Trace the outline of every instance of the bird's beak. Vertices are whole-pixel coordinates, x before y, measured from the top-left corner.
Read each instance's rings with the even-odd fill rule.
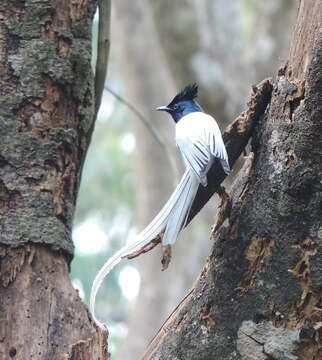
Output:
[[[157,107],[156,110],[159,111],[170,111],[171,109],[169,107],[165,106],[159,106],[161,107]]]

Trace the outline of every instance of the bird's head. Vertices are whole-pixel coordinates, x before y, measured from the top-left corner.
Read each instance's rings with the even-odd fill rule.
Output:
[[[156,110],[161,111],[166,111],[171,115],[175,122],[177,122],[184,116],[192,112],[202,111],[200,105],[194,100],[198,94],[198,85],[195,83],[187,86],[173,98],[173,100],[168,104],[170,105],[158,107]]]

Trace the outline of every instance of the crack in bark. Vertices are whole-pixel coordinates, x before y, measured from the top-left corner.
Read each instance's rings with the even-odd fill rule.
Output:
[[[52,325],[52,318],[51,314],[52,310],[53,294],[53,289],[54,291],[53,287],[50,292],[49,298],[48,302],[49,301],[48,318],[47,330],[46,335],[47,333],[47,346],[51,345],[50,344],[50,329]]]
[[[263,347],[263,346],[265,343],[266,342],[261,342],[256,339],[250,335],[245,332],[241,330],[240,331],[240,332],[252,340],[258,344]],[[263,351],[264,353],[264,350]]]
[[[21,271],[26,262],[29,263],[33,259],[34,254],[31,250],[31,246],[26,246],[25,249],[21,249],[13,250],[8,247],[0,248],[0,287],[6,288],[13,282],[14,282],[17,276]]]

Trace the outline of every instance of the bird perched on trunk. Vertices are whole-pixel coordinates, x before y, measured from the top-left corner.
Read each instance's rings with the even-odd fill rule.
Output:
[[[168,201],[157,215],[146,228],[139,233],[132,243],[123,247],[113,256],[107,261],[97,275],[92,286],[90,301],[90,310],[96,322],[101,325],[95,317],[94,308],[96,294],[104,278],[121,259],[143,248],[150,242],[162,233],[162,240],[163,249],[167,249],[169,259],[171,254],[171,247],[175,242],[179,233],[185,225],[193,202],[195,198],[199,185],[207,186],[207,174],[213,163],[215,158],[219,160],[226,174],[230,171],[229,163],[227,154],[220,130],[217,123],[213,117],[203,112],[199,104],[195,101],[198,91],[198,87],[195,83],[187,86],[173,98],[169,105],[159,107],[155,110],[164,111],[171,115],[176,124],[176,143],[182,155],[186,168],[181,180]]]

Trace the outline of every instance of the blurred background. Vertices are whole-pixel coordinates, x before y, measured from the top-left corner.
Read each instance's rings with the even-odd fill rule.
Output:
[[[83,300],[88,304],[91,285],[96,273],[107,259],[128,241],[153,218],[165,203],[178,181],[183,169],[174,144],[174,124],[168,115],[154,111],[155,107],[168,104],[175,94],[188,83],[195,82],[199,84],[199,101],[205,111],[214,115],[222,130],[243,110],[252,85],[269,76],[274,76],[287,58],[290,36],[296,16],[297,0],[175,0],[122,0],[113,2],[111,50],[106,85],[133,105],[148,121],[165,142],[177,164],[177,171],[173,170],[168,154],[138,117],[121,101],[113,96],[109,91],[105,91],[88,155],[85,163],[74,223],[73,237],[76,248],[71,274],[73,282]],[[209,235],[217,210],[218,203],[215,195],[210,203],[181,235],[174,248],[172,263],[167,271],[161,272],[159,247],[135,260],[121,262],[106,279],[97,297],[98,318],[107,323],[109,330],[109,349],[114,359],[129,360],[138,359],[159,328],[192,285],[202,266],[211,247]],[[97,23],[99,14],[96,14],[93,29],[93,66],[96,60]],[[228,186],[235,174],[234,170],[228,180]]]

